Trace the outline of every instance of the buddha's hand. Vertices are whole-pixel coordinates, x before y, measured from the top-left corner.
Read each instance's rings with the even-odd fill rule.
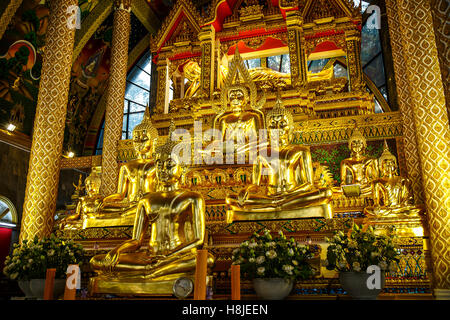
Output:
[[[118,262],[119,254],[116,250],[112,250],[106,255],[102,261],[102,269],[106,272],[107,272],[111,273]]]
[[[256,185],[249,185],[240,191],[238,195],[238,201],[239,205],[243,206],[248,199],[250,194],[255,193],[257,192],[258,188],[258,186]]]

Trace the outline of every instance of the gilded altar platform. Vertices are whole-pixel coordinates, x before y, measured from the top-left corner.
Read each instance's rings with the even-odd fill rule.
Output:
[[[90,295],[103,294],[127,295],[144,296],[173,296],[173,288],[174,282],[182,276],[175,274],[169,277],[162,277],[149,280],[137,279],[123,279],[119,280],[116,278],[112,278],[104,276],[98,276],[89,279],[89,289]],[[193,281],[195,280],[195,275],[189,276],[182,275],[183,277],[187,277]]]
[[[298,219],[298,217],[302,217],[303,219],[312,218],[320,218],[331,219],[333,216],[333,210],[330,204],[323,204],[305,208],[299,208],[294,210],[274,211],[261,212],[245,211],[227,211],[227,223],[231,223],[235,221],[257,221],[280,220],[287,220]]]

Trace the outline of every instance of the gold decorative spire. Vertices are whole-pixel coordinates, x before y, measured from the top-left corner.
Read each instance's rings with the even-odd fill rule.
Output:
[[[380,167],[383,162],[383,161],[388,160],[394,160],[396,165],[397,165],[397,160],[395,156],[390,152],[389,147],[386,140],[384,140],[384,143],[383,150],[382,154],[379,159]]]
[[[157,129],[153,126],[150,116],[149,108],[148,105],[145,109],[144,116],[142,122],[136,126],[133,130],[133,133],[138,132],[146,131],[152,138],[158,138],[158,133]]]
[[[292,113],[287,109],[284,107],[283,102],[281,96],[280,90],[278,90],[277,95],[276,102],[274,108],[267,113],[266,118],[266,124],[268,128],[269,126],[269,122],[272,117],[285,116],[286,116],[290,127],[292,131],[293,129],[293,123],[294,125],[293,117]]]
[[[224,84],[224,89],[222,92],[221,100],[222,104],[221,109],[223,110],[217,110],[222,112],[227,109],[227,100],[229,91],[240,88],[244,93],[244,94],[248,96],[248,92],[250,92],[250,96],[249,98],[251,107],[254,108],[257,106],[257,90],[256,86],[251,77],[251,76],[246,67],[244,61],[240,55],[238,48],[238,43],[236,46],[235,53],[230,65]],[[242,76],[244,82],[242,84],[240,81],[240,76]],[[236,77],[236,81],[234,80]]]
[[[163,155],[167,155],[167,156],[171,155],[173,148],[179,143],[172,140],[172,135],[173,133],[176,129],[175,123],[173,119],[172,118],[170,124],[169,128],[169,132],[166,140],[165,143],[157,147],[156,146],[155,154],[156,152],[156,157],[160,157]]]

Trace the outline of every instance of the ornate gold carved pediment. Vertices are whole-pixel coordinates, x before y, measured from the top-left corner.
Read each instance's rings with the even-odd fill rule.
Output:
[[[152,52],[156,52],[167,43],[172,43],[176,41],[183,27],[183,21],[195,35],[199,33],[201,28],[200,27],[203,23],[203,19],[196,8],[190,0],[177,0],[169,14],[165,19],[156,36],[152,36],[150,43]]]
[[[338,18],[347,17],[352,18],[354,9],[353,1],[345,0],[307,0],[303,13],[305,23],[306,22],[313,22],[317,20],[328,18]]]

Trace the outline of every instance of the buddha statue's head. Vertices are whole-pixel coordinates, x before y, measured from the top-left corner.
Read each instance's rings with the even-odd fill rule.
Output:
[[[91,195],[99,194],[101,182],[101,179],[95,168],[93,168],[90,174],[85,180],[85,188],[87,196],[93,196]]]
[[[365,138],[357,127],[355,127],[351,136],[348,143],[348,146],[351,151],[352,154],[357,155],[362,155],[367,146],[367,142]]]
[[[133,130],[133,146],[139,158],[146,158],[150,156],[152,152],[157,139],[158,139],[158,133],[157,129],[153,126],[150,118],[148,106],[145,111],[143,119],[141,123],[136,126]]]
[[[386,139],[384,142],[383,152],[379,159],[379,165],[380,171],[382,176],[385,176],[396,175],[398,166],[396,157],[391,153],[387,144]]]
[[[155,153],[156,175],[158,181],[161,185],[169,187],[175,185],[179,182],[183,170],[181,162],[176,153],[172,152],[177,144],[176,142],[171,140],[172,132],[176,129],[172,120],[168,137],[166,141],[163,145],[156,147]]]
[[[273,130],[277,130],[278,132],[280,144],[281,146],[286,145],[291,141],[294,127],[294,123],[292,113],[283,106],[282,101],[280,96],[278,95],[276,103],[273,109],[267,113],[266,118],[266,127],[269,133],[270,138],[273,134]]]
[[[242,111],[249,99],[247,87],[238,84],[232,86],[228,88],[227,95],[228,101],[230,105],[232,111],[237,113]]]

